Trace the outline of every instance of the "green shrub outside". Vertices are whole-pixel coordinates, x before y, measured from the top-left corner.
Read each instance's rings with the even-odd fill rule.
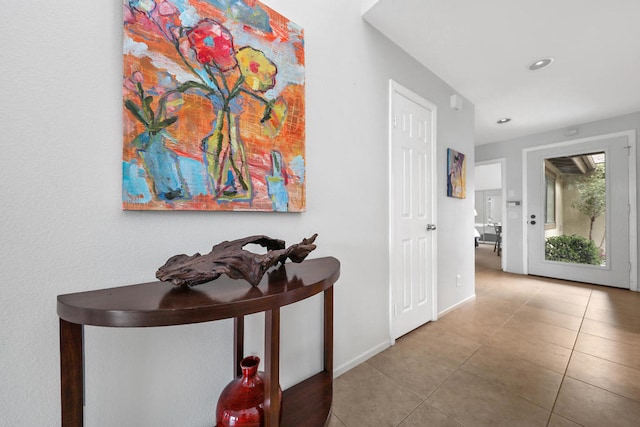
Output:
[[[546,260],[558,261],[585,264],[600,265],[602,261],[600,251],[595,245],[593,241],[581,236],[575,235],[562,235],[547,238],[545,244],[545,256]]]

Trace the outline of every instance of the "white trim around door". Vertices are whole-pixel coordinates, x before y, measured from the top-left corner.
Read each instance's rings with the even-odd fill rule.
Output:
[[[582,145],[599,141],[609,140],[615,138],[626,137],[626,148],[628,152],[628,176],[629,180],[628,193],[629,213],[628,217],[629,245],[629,289],[633,291],[639,291],[638,282],[638,263],[637,220],[636,145],[636,130],[628,130],[572,140],[559,142],[523,149],[522,154],[523,184],[523,220],[528,221],[527,212],[529,212],[528,196],[528,157],[531,152]],[[522,229],[523,253],[523,273],[528,275],[529,271],[528,261],[529,257],[528,251],[529,241],[528,243],[529,228],[525,222]]]

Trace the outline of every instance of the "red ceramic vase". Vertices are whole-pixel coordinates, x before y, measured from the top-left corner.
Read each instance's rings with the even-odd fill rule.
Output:
[[[258,370],[260,358],[256,356],[248,356],[243,359],[240,364],[242,371],[242,375],[230,382],[223,390],[217,403],[216,418],[216,427],[260,427],[264,426],[264,413],[265,387],[262,375]],[[283,393],[279,390],[281,399]]]

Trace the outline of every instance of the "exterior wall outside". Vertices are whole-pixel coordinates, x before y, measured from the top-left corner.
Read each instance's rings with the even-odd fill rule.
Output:
[[[578,197],[578,193],[574,191],[568,190],[575,178],[570,177],[566,180],[565,191],[566,197],[563,205],[564,209],[565,223],[565,230],[564,234],[570,235],[574,234],[588,237],[589,233],[590,221],[588,217],[581,213],[571,206]],[[595,220],[592,232],[592,239],[597,247],[601,248],[602,251],[606,253],[606,236],[605,232],[606,214],[602,214]]]
[[[554,228],[545,228],[545,238],[555,236],[576,234],[587,238],[589,234],[589,218],[572,207],[573,202],[577,199],[578,193],[570,188],[571,185],[574,180],[573,176],[561,174],[556,170],[559,173],[555,176],[556,202],[556,219]],[[606,237],[605,232],[606,216],[604,213],[595,220],[591,238],[600,249],[606,254]],[[547,163],[547,167],[551,166]]]
[[[561,208],[564,206],[564,178],[560,171],[549,162],[545,162],[545,168],[548,168],[555,178],[555,196],[556,194],[555,224],[552,228],[548,228],[545,224],[545,238],[553,236],[558,236],[563,234],[564,216],[564,209]]]

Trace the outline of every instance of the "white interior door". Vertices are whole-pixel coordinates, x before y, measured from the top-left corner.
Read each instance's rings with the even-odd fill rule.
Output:
[[[635,184],[630,177],[635,177],[635,169],[630,169],[630,154],[635,148],[635,141],[630,141],[628,135],[620,134],[616,136],[584,140],[579,143],[565,144],[529,151],[527,155],[527,199],[526,214],[528,265],[529,274],[575,281],[619,287],[628,289],[633,287],[632,272],[635,268],[635,225],[631,225],[631,217],[635,218],[635,203],[630,200],[635,191]],[[594,174],[597,168],[603,168],[605,179],[598,181],[602,189],[597,194],[604,194],[604,209],[592,220],[578,202],[582,200],[592,204],[591,189],[580,184],[588,176]],[[565,240],[579,235],[583,242],[590,242],[597,250],[598,256],[576,260],[575,252],[578,242]],[[560,260],[568,256],[572,261]],[[562,240],[554,240],[560,235]],[[572,255],[563,255],[569,251]]]
[[[390,87],[390,192],[390,268],[391,334],[393,340],[435,318],[435,244],[436,240],[435,219],[435,106],[392,81]]]

